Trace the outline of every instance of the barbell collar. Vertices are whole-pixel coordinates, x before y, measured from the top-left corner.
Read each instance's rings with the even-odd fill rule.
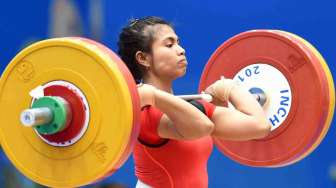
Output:
[[[31,108],[23,111],[20,116],[20,120],[22,124],[27,127],[31,127],[37,130],[40,134],[49,135],[57,133],[62,131],[66,128],[69,121],[71,117],[71,112],[69,104],[66,100],[61,97],[55,96],[47,96],[34,100]]]

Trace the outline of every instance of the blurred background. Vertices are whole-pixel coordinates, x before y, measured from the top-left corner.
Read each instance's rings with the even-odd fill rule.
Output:
[[[331,0],[319,1],[314,0],[296,1],[287,0],[247,1],[238,0],[234,1],[213,0],[209,1],[195,0],[184,0],[156,1],[152,0],[140,1],[84,0],[46,0],[24,1],[13,0],[1,2],[0,11],[0,72],[1,74],[9,62],[21,49],[33,42],[51,37],[68,36],[81,36],[93,39],[106,45],[114,51],[117,50],[116,43],[121,27],[131,18],[136,18],[151,15],[159,16],[173,22],[180,37],[182,46],[186,49],[189,65],[187,75],[175,82],[174,89],[176,94],[197,92],[198,82],[203,68],[210,56],[219,45],[232,36],[244,31],[254,29],[281,29],[297,34],[309,41],[319,50],[326,60],[335,79],[336,71],[335,65],[336,57],[335,47],[336,41],[336,16],[335,12],[336,2]],[[279,188],[287,187],[294,188],[329,188],[336,187],[336,146],[335,119],[322,143],[313,153],[303,160],[291,166],[273,169],[253,168],[240,165],[222,155],[219,151],[215,149],[208,163],[209,179],[209,187],[225,187],[236,188],[255,187],[262,188],[266,187]],[[15,169],[0,148],[0,187],[13,187],[18,188],[43,187],[32,182]],[[119,171],[102,181],[85,187],[134,187],[136,181],[132,156]]]

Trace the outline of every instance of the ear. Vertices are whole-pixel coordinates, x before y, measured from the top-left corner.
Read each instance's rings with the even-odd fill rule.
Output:
[[[145,67],[145,68],[149,68],[150,66],[150,55],[146,53],[141,51],[137,51],[135,55],[135,57],[138,63]]]

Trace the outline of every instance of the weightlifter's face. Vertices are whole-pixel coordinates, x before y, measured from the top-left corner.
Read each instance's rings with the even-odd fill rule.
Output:
[[[151,71],[158,76],[173,80],[184,75],[186,71],[187,66],[187,62],[185,54],[185,50],[180,46],[178,37],[172,28],[167,25],[159,24],[154,26],[154,40],[152,44],[152,51],[151,56],[152,62],[151,67]]]

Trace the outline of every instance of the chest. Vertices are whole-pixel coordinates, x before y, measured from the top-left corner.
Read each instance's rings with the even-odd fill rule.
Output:
[[[173,158],[176,160],[184,158],[188,158],[188,160],[198,160],[207,161],[213,149],[213,141],[211,137],[206,137],[195,140],[187,141],[171,140],[166,144],[165,145],[158,148],[147,148],[150,153],[154,156],[162,158]]]

